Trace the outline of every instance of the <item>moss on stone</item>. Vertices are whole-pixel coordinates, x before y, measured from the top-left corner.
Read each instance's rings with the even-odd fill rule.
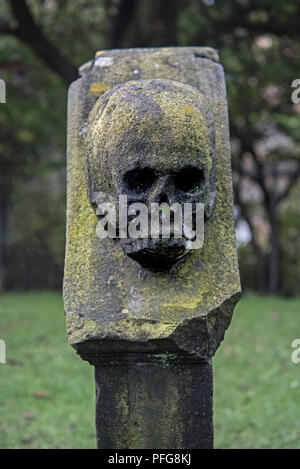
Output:
[[[138,158],[143,159],[147,154],[163,167],[172,160],[174,167],[180,167],[183,156],[190,159],[191,164],[200,161],[204,162],[210,173],[214,170],[211,149],[214,145],[212,140],[214,132],[212,114],[204,97],[192,87],[171,81],[165,80],[145,80],[143,81],[130,81],[114,88],[99,98],[90,114],[87,134],[89,179],[94,190],[104,190],[109,191],[108,182],[112,183],[110,176],[117,178],[116,170],[128,167]]]
[[[127,51],[103,51],[102,57],[111,57],[112,65],[108,67],[97,67],[73,84],[70,91],[69,107],[68,154],[68,211],[64,295],[69,343],[74,344],[96,339],[100,342],[108,340],[146,343],[156,339],[171,339],[183,350],[195,351],[201,356],[212,356],[222,339],[229,324],[234,305],[239,298],[240,286],[235,239],[226,99],[224,92],[224,84],[221,66],[207,58],[196,58],[192,48]],[[206,223],[204,247],[193,253],[169,272],[163,275],[143,270],[137,263],[126,257],[118,244],[112,240],[98,240],[95,230],[97,220],[87,197],[84,132],[89,114],[98,97],[89,92],[93,83],[104,83],[111,88],[132,79],[134,69],[139,71],[138,79],[163,78],[189,84],[203,94],[214,115],[216,154],[216,179],[217,205],[213,218]],[[137,117],[136,108],[124,98],[122,109],[123,116],[116,135],[110,141],[111,149],[131,140],[126,138],[128,119],[144,139],[150,132],[149,147],[154,148],[155,134],[143,126],[143,111]],[[186,104],[179,110],[174,102],[174,124],[170,125],[170,141],[180,149],[184,142],[180,127],[182,123],[195,118],[199,119],[199,137],[195,136],[191,149],[199,145],[205,151],[200,117],[196,114],[194,102]],[[169,104],[163,94],[152,103],[153,114],[161,126],[168,124],[162,117]],[[107,183],[107,165],[99,169],[93,168],[94,174]],[[130,165],[133,157],[128,146],[126,165]],[[93,110],[104,104],[105,98],[100,98]]]

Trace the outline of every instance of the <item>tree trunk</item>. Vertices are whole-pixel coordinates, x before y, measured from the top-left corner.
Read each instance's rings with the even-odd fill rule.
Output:
[[[35,21],[30,9],[25,0],[10,0],[10,5],[14,18],[17,23],[17,27],[11,32],[22,41],[30,45],[37,55],[45,62],[47,66],[60,76],[67,84],[72,82],[78,77],[78,73],[77,69],[69,59],[69,58],[61,54],[61,52],[45,37],[43,32]]]
[[[177,46],[176,25],[178,10],[178,0],[152,0],[150,3],[149,0],[122,0],[119,7],[119,11],[112,26],[110,45],[111,48],[146,47],[173,46]]]
[[[268,209],[270,226],[271,231],[270,236],[270,250],[268,262],[268,293],[275,293],[278,291],[279,283],[279,232],[277,212],[277,206],[274,193],[270,197],[270,204]]]

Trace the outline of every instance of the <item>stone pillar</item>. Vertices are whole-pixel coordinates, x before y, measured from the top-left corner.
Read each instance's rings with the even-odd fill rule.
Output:
[[[227,108],[224,75],[215,50],[208,48],[163,48],[98,51],[94,60],[80,68],[81,78],[71,85],[69,93],[68,132],[68,177],[67,234],[64,286],[64,295],[68,340],[82,358],[95,367],[96,391],[96,420],[98,447],[119,449],[162,448],[176,449],[211,448],[213,444],[212,401],[213,395],[211,359],[223,339],[240,292],[234,225]],[[172,226],[173,236],[151,238],[142,230],[139,239],[131,234],[140,211],[131,212],[137,203],[150,210],[153,204],[167,203],[170,207],[175,201],[182,211],[187,203],[202,216],[202,235],[192,241],[184,221],[179,221],[184,236],[177,236],[178,220]],[[107,217],[107,211],[115,209],[114,216]],[[159,221],[166,216],[162,210]]]
[[[187,449],[207,449],[213,447],[213,421],[212,368],[211,363],[194,358],[172,354],[151,355],[141,354],[131,362],[122,357],[122,363],[109,365],[103,364],[95,367],[96,391],[96,423],[98,448],[141,449],[162,449],[166,448]]]
[[[201,360],[196,355],[180,352],[176,349],[163,353],[149,353],[135,349],[129,354],[122,350],[112,355],[106,352],[97,355],[97,344],[91,340],[89,347],[78,348],[78,352],[95,367],[96,397],[96,427],[98,448],[105,449],[113,448],[124,449],[161,449],[165,448],[188,449],[211,449],[213,445],[213,380],[211,360]]]

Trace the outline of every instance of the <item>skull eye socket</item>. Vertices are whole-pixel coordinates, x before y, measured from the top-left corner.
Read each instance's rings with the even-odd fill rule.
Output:
[[[145,169],[132,170],[127,172],[124,177],[124,182],[127,188],[131,191],[138,193],[142,193],[151,188],[156,179],[154,171],[150,168],[143,168]]]
[[[185,192],[192,193],[200,189],[205,180],[204,171],[201,169],[193,167],[187,167],[182,169],[174,176],[174,181],[176,188],[180,190]]]

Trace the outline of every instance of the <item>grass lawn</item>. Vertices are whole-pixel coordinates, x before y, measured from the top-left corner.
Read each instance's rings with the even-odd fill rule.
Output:
[[[0,448],[95,448],[93,368],[76,356],[72,348],[66,344],[64,318],[61,298],[58,293],[38,293],[12,294],[2,295],[0,303],[0,339],[5,339],[7,350],[7,364],[0,364]],[[300,338],[300,299],[283,299],[275,297],[260,297],[251,295],[242,299],[235,311],[234,318],[225,340],[214,360],[215,390],[215,448],[300,448],[300,364],[293,364],[291,360],[291,342],[296,338]]]

